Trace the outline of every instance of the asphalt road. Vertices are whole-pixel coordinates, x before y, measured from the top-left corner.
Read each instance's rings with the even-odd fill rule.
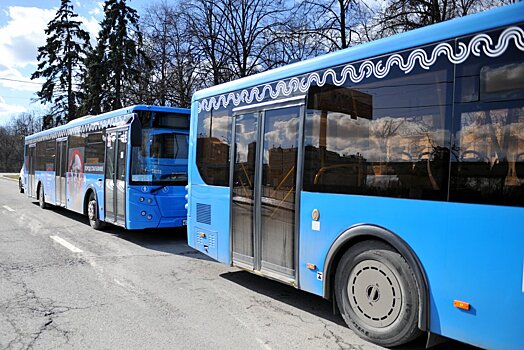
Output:
[[[58,208],[43,210],[38,207],[37,202],[19,194],[16,182],[0,177],[0,349],[309,349],[380,349],[374,345],[362,340],[347,328],[339,315],[333,315],[331,304],[321,298],[273,281],[217,263],[188,247],[184,230],[165,230],[127,231],[114,227],[101,231],[92,230],[83,216]],[[401,349],[424,349],[424,338]],[[438,349],[469,348],[459,343],[452,342]]]

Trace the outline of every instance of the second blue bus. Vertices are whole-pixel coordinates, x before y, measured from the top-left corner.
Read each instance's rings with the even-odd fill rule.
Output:
[[[186,195],[189,122],[189,109],[136,105],[99,115],[82,117],[63,125],[28,136],[25,140],[25,183],[27,195],[38,200],[42,208],[52,205],[62,207],[88,216],[91,227],[101,229],[105,223],[116,225],[130,230],[135,229],[180,227],[186,225],[185,193]]]

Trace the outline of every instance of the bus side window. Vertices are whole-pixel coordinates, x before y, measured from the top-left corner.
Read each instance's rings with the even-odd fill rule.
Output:
[[[453,154],[451,168],[450,201],[512,205],[521,205],[524,200],[524,105],[522,101],[524,97],[524,53],[510,46],[508,54],[497,58],[476,57],[469,60],[466,64],[457,66],[457,92],[455,109]],[[477,82],[478,99],[465,98],[469,93],[464,80]]]
[[[452,90],[452,65],[444,58],[429,71],[421,69],[409,75],[394,73],[385,78],[358,84],[348,83],[345,88],[327,84],[320,88],[314,87],[309,90],[305,129],[305,154],[304,189],[308,191],[342,193],[420,199],[447,200],[450,147],[448,127],[451,123]]]

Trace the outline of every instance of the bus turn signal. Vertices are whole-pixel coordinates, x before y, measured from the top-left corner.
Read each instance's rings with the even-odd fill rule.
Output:
[[[454,300],[453,303],[454,307],[464,310],[469,311],[470,309],[470,304],[467,302],[456,300]]]

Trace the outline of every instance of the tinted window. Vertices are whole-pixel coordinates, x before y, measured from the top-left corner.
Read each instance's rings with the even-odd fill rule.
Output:
[[[189,114],[176,113],[143,111],[136,111],[135,113],[137,114],[143,128],[169,128],[174,129],[189,130]]]
[[[379,79],[374,78],[364,79],[364,84],[348,84],[342,87],[326,85],[309,90],[305,129],[305,153],[304,190],[312,191],[440,200],[447,200],[450,134],[446,131],[451,122],[452,80],[451,64],[445,58],[439,60],[430,71],[415,68],[407,75],[394,69],[385,78]]]
[[[102,132],[98,132],[87,135],[86,141],[85,152],[85,160],[84,169],[86,173],[95,173],[102,174],[104,169],[105,145]]]
[[[55,159],[56,145],[56,141],[54,140],[47,140],[49,141],[45,141],[46,148],[45,153],[45,170],[50,171],[54,171]]]
[[[45,155],[46,151],[46,143],[44,142],[38,142],[36,145],[36,154],[35,171],[45,171],[46,169],[46,165],[45,163],[46,159]]]
[[[197,134],[197,157],[196,162],[202,178],[208,185],[229,186],[229,152],[231,140],[231,118],[229,114],[230,110],[222,110],[216,111],[212,110],[209,112],[202,111],[198,117]]]
[[[524,206],[524,78],[524,53],[516,49],[512,42],[503,57],[489,58],[483,56],[470,58],[467,63],[457,67],[457,87],[454,123],[454,141],[452,151],[450,201]],[[500,33],[495,32],[494,41]]]

